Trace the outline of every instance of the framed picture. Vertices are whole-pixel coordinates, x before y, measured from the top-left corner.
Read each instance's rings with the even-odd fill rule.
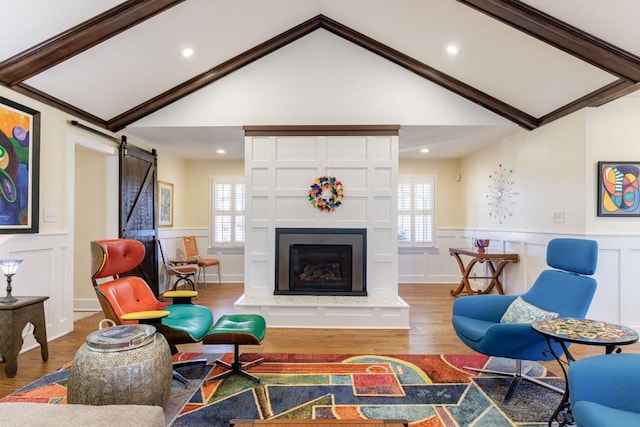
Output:
[[[158,225],[162,227],[169,227],[173,226],[173,198],[174,184],[162,181],[158,181],[158,221]]]
[[[598,178],[597,215],[603,217],[607,216],[614,217],[636,217],[640,216],[640,189],[638,181],[640,177],[640,162],[603,162],[598,162],[598,169],[597,176]]]
[[[24,106],[0,96],[0,233],[8,234],[23,233],[37,233],[39,229],[39,177],[40,155],[40,112]]]

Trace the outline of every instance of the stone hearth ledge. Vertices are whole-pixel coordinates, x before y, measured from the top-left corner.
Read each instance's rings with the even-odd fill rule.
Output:
[[[330,328],[353,329],[410,329],[409,318],[409,306],[400,296],[376,296],[358,297],[354,296],[272,295],[242,295],[234,304],[234,311],[240,313],[253,313],[260,314],[265,317],[268,327],[279,328],[318,328],[325,329]]]

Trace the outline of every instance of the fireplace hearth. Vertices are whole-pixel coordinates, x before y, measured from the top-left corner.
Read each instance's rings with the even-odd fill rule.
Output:
[[[366,229],[318,228],[277,228],[276,233],[276,266],[275,295],[337,295],[366,296]]]

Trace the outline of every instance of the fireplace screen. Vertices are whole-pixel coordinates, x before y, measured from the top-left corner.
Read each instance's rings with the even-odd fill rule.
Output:
[[[276,280],[274,294],[279,295],[287,294],[294,295],[343,295],[366,296],[366,229],[289,228],[278,228],[276,232]]]
[[[329,289],[347,291],[351,290],[352,250],[351,245],[290,245],[290,289],[295,290],[314,290],[323,291]]]

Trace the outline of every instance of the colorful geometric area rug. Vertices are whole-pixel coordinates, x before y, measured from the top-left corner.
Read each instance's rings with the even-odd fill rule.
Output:
[[[523,380],[509,404],[502,403],[512,378],[487,374],[479,374],[464,367],[485,368],[502,371],[513,371],[516,365],[513,360],[476,355],[393,355],[257,354],[245,353],[240,357],[244,362],[262,358],[262,362],[250,368],[250,372],[262,380],[258,384],[243,376],[236,375],[204,384],[204,380],[224,371],[219,367],[199,365],[179,369],[190,380],[187,388],[174,381],[169,406],[164,410],[168,424],[174,427],[189,426],[228,426],[231,419],[400,419],[408,421],[411,427],[454,427],[463,426],[486,427],[544,427],[562,398],[560,394]],[[69,364],[0,400],[5,401],[39,401],[45,403],[65,403]],[[525,364],[527,374],[564,389],[564,381],[536,363]],[[186,353],[175,355],[182,360],[205,357],[212,361],[221,356],[209,353]],[[221,358],[229,363],[234,355],[225,353]]]

